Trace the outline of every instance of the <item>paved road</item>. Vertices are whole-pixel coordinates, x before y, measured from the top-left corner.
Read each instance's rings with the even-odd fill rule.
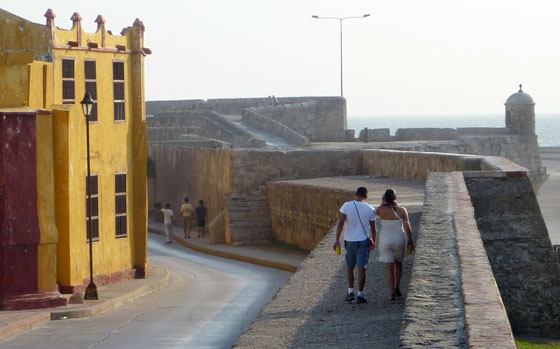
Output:
[[[556,147],[545,147],[540,149],[543,166],[546,166],[549,176],[547,180],[541,185],[537,196],[542,213],[545,220],[551,241],[553,245],[560,245],[560,215],[558,214],[560,211],[560,148]]]
[[[248,326],[251,321],[270,300],[280,287],[286,283],[292,273],[206,255],[195,252],[177,244],[167,245],[163,243],[163,237],[150,234],[149,252],[151,262],[169,269],[171,273],[171,281],[169,286],[110,312],[93,318],[55,321],[45,326],[18,336],[11,340],[0,344],[0,348],[186,348],[229,348]]]

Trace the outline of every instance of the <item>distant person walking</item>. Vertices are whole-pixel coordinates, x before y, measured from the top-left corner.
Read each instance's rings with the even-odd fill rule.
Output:
[[[376,227],[375,223],[376,215],[376,211],[372,206],[365,202],[367,198],[367,189],[364,187],[359,187],[356,191],[354,201],[346,202],[341,208],[336,234],[336,240],[332,248],[340,247],[340,237],[345,227],[344,240],[344,244],[346,251],[347,275],[348,291],[344,301],[350,302],[355,299],[354,288],[354,271],[356,264],[358,267],[358,294],[356,299],[356,303],[368,303],[363,293],[366,277],[366,273],[369,257],[369,252],[375,248]]]
[[[402,262],[405,256],[408,244],[411,252],[414,248],[412,237],[412,230],[409,221],[409,217],[406,208],[402,207],[397,204],[397,196],[394,189],[387,189],[382,198],[382,204],[378,207],[376,211],[381,220],[382,226],[379,241],[379,261],[386,263],[386,278],[391,293],[390,300],[394,300],[401,297],[400,284],[402,273]]]
[[[184,231],[184,237],[186,238],[190,238],[190,233],[193,213],[194,211],[192,204],[189,203],[189,198],[185,196],[184,201],[184,202],[181,207],[182,219]]]
[[[274,105],[278,105],[280,104],[278,99],[274,94],[272,97],[273,103]]]
[[[198,238],[202,237],[203,238],[204,238],[206,223],[208,215],[207,209],[204,205],[204,204],[203,200],[199,200],[199,204],[200,205],[195,208],[195,214],[197,225],[198,234]]]
[[[173,212],[170,208],[170,203],[166,203],[164,208],[161,209],[162,212],[164,216],[164,228],[167,239],[167,244],[172,243],[172,230]]]

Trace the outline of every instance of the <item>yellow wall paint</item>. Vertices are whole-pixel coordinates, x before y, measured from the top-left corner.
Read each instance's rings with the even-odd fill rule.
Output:
[[[26,107],[28,102],[29,69],[27,64],[20,64],[16,65],[0,65],[0,108],[15,107]]]
[[[85,92],[84,60],[96,60],[98,107],[98,121],[90,123],[91,174],[98,174],[99,198],[99,225],[100,239],[93,244],[94,275],[107,274],[147,265],[146,160],[147,129],[145,122],[143,87],[143,55],[83,50],[53,49],[54,79],[54,103],[62,103],[62,58],[74,58],[76,105],[70,110],[68,124],[68,143],[72,145],[68,150],[68,169],[56,168],[68,173],[68,229],[60,229],[69,235],[63,238],[69,242],[59,246],[59,264],[70,265],[69,269],[59,267],[59,273],[67,273],[58,277],[63,285],[79,285],[89,277],[89,247],[87,243],[86,216],[86,177],[87,173],[86,134],[86,124],[79,103]],[[127,172],[127,237],[115,238],[115,173]],[[113,82],[113,61],[122,61],[125,65],[125,121],[114,121]],[[56,43],[77,41],[77,26],[69,31],[56,29]],[[94,34],[82,33],[82,46],[89,41],[101,44],[101,30]],[[118,45],[128,45],[127,37],[119,37]],[[130,28],[129,34],[139,32],[138,28]]]
[[[50,37],[50,31],[46,26],[34,23],[1,9],[0,10],[0,65],[5,64],[10,55],[18,56],[17,61],[12,60],[13,63],[30,63],[30,57],[24,58],[30,51],[32,54],[32,59],[40,61],[49,61],[51,53]],[[22,62],[21,59],[26,59],[26,62]]]
[[[69,123],[70,111],[73,106],[67,105],[53,105],[53,137],[54,135],[53,148],[57,150],[54,153],[55,191],[55,195],[56,207],[55,211],[56,223],[59,235],[58,244],[57,273],[57,277],[60,284],[67,285],[71,285],[71,277],[70,279],[71,268],[69,263],[70,259],[70,217],[69,213],[70,209],[69,193],[70,171],[69,153],[70,149],[70,136]]]
[[[89,277],[89,251],[86,236],[86,126],[79,103],[85,93],[84,60],[96,60],[98,107],[98,121],[90,124],[91,172],[99,176],[99,208],[100,240],[93,243],[94,275],[109,274],[147,266],[147,195],[146,174],[147,132],[144,102],[144,74],[143,29],[139,26],[128,27],[124,36],[113,36],[100,27],[95,34],[81,31],[81,47],[69,48],[69,41],[78,41],[78,24],[70,30],[54,29],[51,37],[51,29],[43,25],[35,24],[0,9],[0,107],[30,107],[52,111],[52,116],[41,115],[37,117],[38,196],[39,200],[38,212],[41,231],[41,244],[39,248],[39,282],[42,290],[51,290],[55,279],[61,286],[79,286]],[[127,172],[127,237],[115,238],[115,189],[114,174]],[[125,121],[113,121],[113,64],[115,60],[125,62]],[[62,61],[64,57],[75,59],[75,104],[62,105]],[[88,42],[96,43],[99,49],[89,49]],[[105,49],[101,42],[105,35]]]
[[[38,291],[45,291],[49,292],[58,291],[56,274],[57,270],[57,243],[51,243],[47,244],[40,244],[38,247]]]

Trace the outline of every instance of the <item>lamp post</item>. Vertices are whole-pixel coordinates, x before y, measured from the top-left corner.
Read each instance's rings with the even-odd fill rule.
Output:
[[[371,15],[369,14],[365,14],[361,16],[353,16],[338,18],[340,17],[320,17],[316,15],[313,15],[312,18],[317,19],[334,19],[339,21],[340,31],[340,94],[342,98],[343,96],[343,21],[349,19],[356,19],[368,17]]]
[[[92,223],[91,219],[92,215],[91,192],[90,173],[90,153],[89,130],[89,119],[94,103],[89,93],[86,92],[83,99],[80,103],[86,120],[87,158],[87,179],[88,215],[88,223],[87,225],[89,244],[90,272],[90,281],[86,289],[84,297],[85,300],[98,300],[97,288],[93,280],[93,269],[92,246],[93,241],[92,236]]]

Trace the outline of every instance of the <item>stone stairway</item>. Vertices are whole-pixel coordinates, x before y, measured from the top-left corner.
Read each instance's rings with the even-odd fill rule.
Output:
[[[266,194],[255,196],[230,196],[226,201],[229,219],[229,226],[232,242],[234,246],[268,244],[273,240],[270,213]]]

